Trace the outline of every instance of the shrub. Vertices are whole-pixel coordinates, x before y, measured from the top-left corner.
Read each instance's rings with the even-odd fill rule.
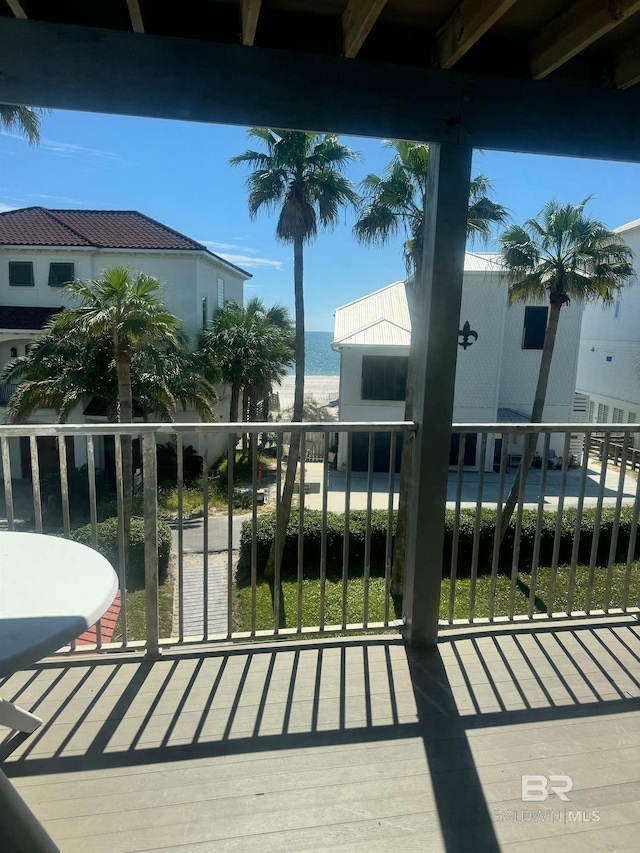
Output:
[[[322,517],[321,511],[304,511],[304,573],[319,572],[321,551]],[[468,575],[471,567],[476,516],[475,509],[462,509],[460,513],[457,568],[458,576]],[[496,511],[492,509],[481,509],[479,529],[478,571],[482,574],[491,571],[493,553]],[[328,512],[327,517],[327,569],[335,571],[341,569],[343,560],[344,530],[344,514]],[[386,510],[374,510],[371,514],[371,572],[384,572],[388,515]],[[366,511],[352,511],[349,520],[349,563],[351,567],[363,565],[366,533]],[[534,510],[524,510],[522,517],[520,540],[519,571],[530,571],[533,554],[538,513]],[[275,513],[265,513],[257,520],[257,572],[263,572],[275,533]],[[282,563],[282,573],[289,576],[297,571],[297,558],[299,517],[297,509],[293,509],[289,520]],[[600,521],[596,559],[597,566],[607,564],[612,539],[615,509],[603,508]],[[559,562],[569,562],[572,554],[577,509],[569,508],[563,512],[560,524]],[[539,564],[551,565],[557,517],[557,512],[547,511],[542,514]],[[578,561],[589,563],[594,535],[596,508],[585,508],[581,518]],[[615,560],[627,560],[633,507],[623,507],[621,511]],[[515,527],[515,517],[508,529],[499,553],[499,572],[511,572]],[[445,539],[443,553],[443,576],[449,576],[454,526],[454,511],[447,509],[445,519]],[[251,522],[247,521],[242,526],[239,567],[245,574],[250,564],[252,539]],[[633,551],[635,556],[639,554],[637,536]],[[392,527],[394,533],[398,513],[394,513]]]
[[[131,590],[144,588],[144,519],[135,517],[131,521],[129,541],[129,559],[126,572],[127,588]],[[117,518],[111,517],[97,524],[97,550],[107,558],[117,572],[119,570],[118,541],[118,525]],[[158,560],[159,582],[166,580],[172,539],[171,530],[165,522],[158,521]],[[91,526],[87,525],[71,533],[71,539],[92,548],[92,539]]]

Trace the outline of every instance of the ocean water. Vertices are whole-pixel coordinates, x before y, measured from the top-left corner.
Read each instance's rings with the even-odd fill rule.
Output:
[[[330,344],[333,339],[333,332],[307,332],[305,336],[305,375],[314,376],[338,376],[340,371],[340,354],[331,348]],[[293,365],[288,371],[289,376],[296,372]]]

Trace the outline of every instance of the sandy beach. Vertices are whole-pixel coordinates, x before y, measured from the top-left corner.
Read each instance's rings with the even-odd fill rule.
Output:
[[[305,397],[314,399],[318,405],[325,406],[337,403],[339,392],[339,376],[335,375],[322,376],[314,375],[305,376]],[[274,390],[279,394],[281,410],[293,407],[295,376],[285,376],[279,386],[274,386]]]

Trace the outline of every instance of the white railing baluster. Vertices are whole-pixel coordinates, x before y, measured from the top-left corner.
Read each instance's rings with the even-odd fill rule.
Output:
[[[159,576],[158,553],[157,502],[157,493],[158,489],[157,478],[156,442],[154,434],[145,434],[142,438],[144,529],[144,567],[145,589],[146,639],[146,657],[153,659],[159,657],[159,613],[158,598]]]
[[[452,539],[448,609],[448,619],[449,625],[453,623],[454,615],[458,562],[460,517],[462,497],[464,461],[466,442],[466,432],[458,433],[459,441],[457,468],[456,493]]]
[[[387,525],[387,531],[385,541],[385,560],[384,583],[384,627],[389,627],[389,614],[391,599],[391,580],[392,566],[393,534],[394,490],[394,486],[396,462],[396,455],[397,433],[394,431],[390,433],[390,458],[388,488]]]
[[[4,485],[5,501],[5,507],[7,518],[7,529],[13,532],[15,528],[13,494],[11,468],[9,446],[9,441],[7,437],[3,436],[1,438],[2,465]]]
[[[542,525],[544,514],[545,495],[549,460],[549,454],[551,434],[547,433],[544,438],[543,452],[541,466],[541,478],[536,521],[536,529],[534,539],[534,545],[530,575],[528,610],[528,618],[533,618],[536,600],[540,548],[541,544]]]
[[[90,541],[97,547],[104,508],[97,475],[103,470],[102,437],[114,441],[122,639],[121,648],[135,648],[145,638],[129,631],[127,608],[127,545],[124,536],[124,505],[123,436],[142,437],[145,531],[157,525],[157,484],[151,485],[150,446],[169,435],[177,451],[176,493],[177,497],[175,617],[173,636],[160,638],[155,623],[158,608],[149,600],[147,647],[153,655],[162,645],[187,643],[201,629],[186,631],[192,594],[186,592],[184,452],[187,434],[202,436],[203,453],[202,590],[202,638],[235,640],[240,634],[263,638],[285,633],[292,635],[340,630],[347,632],[393,626],[392,599],[394,507],[399,484],[394,467],[398,438],[409,440],[415,426],[401,422],[356,424],[334,423],[157,424],[47,425],[0,426],[0,443],[7,528],[15,528],[22,504],[16,504],[11,467],[17,465],[12,444],[23,437],[28,441],[33,497],[33,529],[42,532],[49,508],[40,489],[40,471],[51,470],[43,435],[58,439],[54,460],[59,468],[63,534],[69,537],[76,514],[83,511],[90,522]],[[571,617],[594,613],[596,589],[604,588],[603,610],[610,613],[637,612],[635,543],[640,515],[640,485],[631,490],[626,474],[635,459],[631,439],[638,425],[522,424],[453,424],[452,431],[460,435],[456,465],[451,467],[450,503],[453,531],[449,577],[442,587],[444,622],[481,625],[491,621]],[[285,431],[314,447],[314,457],[322,460],[320,477],[313,476],[305,469],[306,453],[301,453],[295,544],[276,565],[272,581],[273,623],[263,618],[260,562],[264,543],[259,538],[260,491],[259,438],[267,431],[276,435],[276,488],[266,487],[280,509],[282,490],[282,444]],[[243,536],[243,553],[250,568],[249,589],[235,587],[233,434],[251,435],[252,512]],[[499,536],[510,448],[527,436],[537,436],[543,451],[541,470],[521,481],[509,541],[515,535],[507,571],[500,563],[505,554]],[[213,437],[224,438],[228,454],[227,517],[220,525],[209,517],[208,444]],[[69,437],[74,440],[76,452],[86,440],[88,499],[82,507],[73,488]],[[327,513],[334,507],[345,512],[341,522],[342,586],[335,591],[340,614],[331,615],[333,586],[335,535]],[[350,542],[353,506],[362,513],[364,541],[357,568]],[[318,550],[311,549],[314,561],[319,555],[318,574],[305,565],[307,554],[306,528],[318,512]],[[564,435],[562,470],[548,474],[547,463],[552,435]],[[590,551],[586,573],[586,602],[576,602],[581,554],[588,534]],[[620,599],[618,595],[616,555],[630,525],[630,536]],[[581,472],[570,470],[571,435],[585,435]],[[470,484],[465,462],[471,435],[477,435],[477,480]],[[604,509],[612,518],[607,564],[601,557]],[[330,471],[330,448],[335,433],[341,434],[340,471]],[[291,613],[283,614],[282,572],[291,572]],[[527,597],[520,595],[519,574],[532,553]],[[496,529],[485,536],[483,510],[496,506]],[[384,478],[375,475],[383,442],[390,455]],[[551,522],[544,508],[558,481],[558,504]],[[470,531],[462,522],[466,501],[475,505],[475,521]],[[147,595],[158,597],[159,581],[147,567]],[[104,622],[96,627],[96,644],[102,651],[114,651],[104,640]],[[225,549],[221,573],[214,570],[210,550]],[[618,432],[622,437],[615,452],[618,472],[606,474]],[[568,536],[572,536],[571,553],[570,565],[559,565]],[[598,473],[589,468],[589,444],[599,453]],[[375,524],[383,510],[387,534],[379,537]],[[503,580],[507,589],[506,613],[499,607]],[[537,511],[525,525],[523,509],[537,505]],[[589,502],[595,505],[587,532],[585,518]],[[379,581],[385,592],[382,602],[373,595]],[[568,531],[562,514],[575,508]],[[359,456],[354,452],[354,435],[362,436]],[[359,457],[363,474],[351,475]],[[353,599],[354,584],[362,585],[358,600]],[[499,463],[494,440],[502,437]],[[460,603],[460,592],[469,588],[468,599]],[[491,578],[479,577],[491,564]],[[212,586],[225,583],[225,595]]]

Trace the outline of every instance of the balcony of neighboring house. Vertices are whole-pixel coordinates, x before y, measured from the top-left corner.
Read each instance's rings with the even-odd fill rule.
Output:
[[[469,850],[538,849],[551,832],[571,846],[586,823],[631,850],[638,773],[633,750],[640,734],[640,672],[638,526],[640,498],[630,427],[594,425],[454,424],[457,459],[449,468],[440,589],[439,642],[429,649],[410,648],[403,640],[405,609],[392,564],[400,480],[392,464],[382,473],[375,438],[384,435],[390,461],[400,438],[414,433],[414,423],[273,425],[230,425],[30,426],[0,428],[5,528],[76,537],[108,554],[121,579],[117,601],[93,629],[56,654],[0,681],[0,694],[42,717],[43,725],[29,736],[9,734],[2,744],[5,772],[61,850],[240,850],[257,841],[267,850],[376,850],[419,839],[423,849]],[[127,433],[141,442],[142,491],[134,497],[133,515],[151,520],[158,538],[133,532],[128,565],[123,564],[122,439]],[[304,453],[283,554],[270,576],[265,564],[269,544],[277,534],[272,515],[281,505],[290,431],[302,432]],[[508,439],[534,432],[542,460],[522,480],[511,525],[502,544],[499,535],[502,508],[516,477]],[[350,453],[363,441],[369,449],[367,470],[335,470],[328,459],[339,431]],[[210,431],[229,437],[224,465],[195,463],[198,438]],[[113,442],[114,490],[94,450],[106,436]],[[31,458],[28,478],[12,479],[12,463],[20,454],[20,439],[26,439]],[[173,480],[158,445],[174,447]],[[608,447],[613,429],[623,445],[614,460]],[[247,458],[240,458],[240,432],[250,432]],[[418,561],[427,569],[438,555],[424,552]],[[474,447],[475,471],[466,464],[468,447]],[[545,789],[549,802],[524,797]],[[563,449],[555,458],[548,453],[552,442]],[[596,428],[605,444],[591,442]]]

